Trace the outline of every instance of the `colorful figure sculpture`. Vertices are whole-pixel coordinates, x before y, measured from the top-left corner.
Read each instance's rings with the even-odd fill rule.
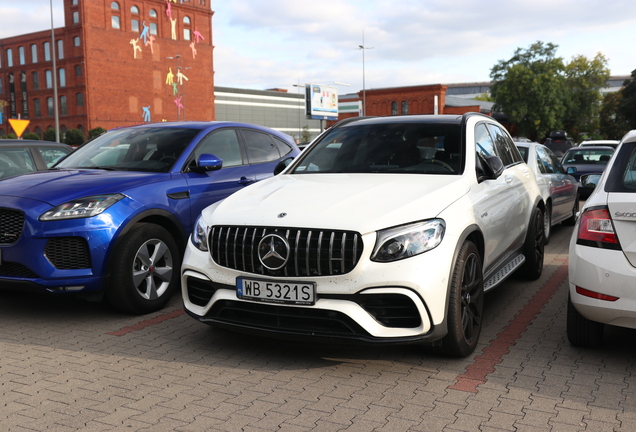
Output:
[[[193,33],[194,38],[196,43],[199,43],[200,41],[205,39],[200,32],[196,29],[195,29]]]
[[[154,35],[150,34],[148,37],[148,41],[145,44],[145,46],[150,46],[151,53],[154,54],[153,46],[155,39],[156,39]]]
[[[170,20],[171,18],[172,20],[172,7],[169,1],[170,0],[166,0],[166,14]]]
[[[145,21],[142,21],[143,30],[142,31],[140,35],[140,39],[141,37],[144,41],[144,44],[147,44],[147,40],[149,33],[149,28],[145,23]]]
[[[184,78],[187,82],[189,79],[180,71],[182,70],[178,70],[176,77],[178,81],[179,85],[183,85],[183,82]]]
[[[173,95],[179,94],[178,93],[178,87],[176,82],[174,82],[172,83],[173,91]]]
[[[194,41],[189,44],[189,45],[191,49],[192,53],[193,60],[195,57],[196,59],[197,50],[195,46],[195,42]]]
[[[169,71],[166,77],[166,84],[171,85],[173,85],[174,81],[174,75],[170,67],[169,66]]]
[[[150,122],[151,120],[150,105],[146,107],[142,106],[143,114],[143,121],[146,122]]]
[[[171,24],[171,35],[173,40],[177,40],[177,36],[176,27],[177,19],[175,18],[170,18]]]
[[[141,52],[142,50],[140,46],[138,45],[139,41],[139,38],[135,39],[131,39],[130,42],[130,43],[133,47],[133,52],[135,60],[137,57],[137,51]]]
[[[178,113],[180,116],[180,112],[183,107],[184,109],[184,106],[181,101],[182,97],[183,96],[178,96],[178,97],[174,99],[174,103],[175,103],[178,109]]]

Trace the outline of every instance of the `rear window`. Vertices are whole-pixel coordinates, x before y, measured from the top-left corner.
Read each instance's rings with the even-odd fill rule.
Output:
[[[636,143],[624,143],[620,149],[607,180],[605,187],[605,192],[623,192],[632,193],[636,192]]]

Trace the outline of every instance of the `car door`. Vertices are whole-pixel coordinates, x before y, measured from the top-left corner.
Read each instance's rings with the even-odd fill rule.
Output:
[[[537,146],[536,148],[538,157],[543,165],[545,170],[544,176],[548,179],[552,201],[552,220],[561,220],[566,217],[569,217],[572,213],[572,209],[577,192],[578,187],[573,178],[567,174],[555,155],[548,148]]]
[[[475,188],[473,209],[476,219],[482,222],[481,228],[484,232],[485,244],[484,268],[487,270],[501,259],[511,253],[522,241],[528,221],[524,221],[527,198],[523,198],[523,185],[520,179],[524,172],[530,170],[526,164],[521,162],[521,157],[519,153],[513,155],[498,131],[485,122],[477,124],[474,129],[476,149],[478,157],[499,156],[504,164],[505,168],[501,176],[496,179],[482,181]]]
[[[250,184],[256,181],[253,168],[247,163],[240,146],[239,135],[237,128],[223,128],[212,131],[200,140],[189,159],[189,164],[195,164],[201,154],[211,154],[223,160],[223,165],[220,170],[198,173],[186,169],[184,173],[189,189],[191,208],[191,224],[195,220],[203,209],[211,204],[224,198]]]

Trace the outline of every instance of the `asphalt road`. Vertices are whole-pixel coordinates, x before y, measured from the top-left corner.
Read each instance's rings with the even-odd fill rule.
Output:
[[[331,346],[263,339],[216,330],[196,322],[183,313],[179,296],[163,311],[142,317],[122,315],[101,304],[0,291],[0,430],[5,431],[395,431],[636,431],[636,402],[635,331],[616,328],[607,329],[605,346],[597,351],[571,347],[565,336],[565,315],[567,295],[567,251],[571,227],[556,227],[546,253],[544,272],[538,281],[509,280],[486,297],[485,324],[477,351],[465,360],[439,357],[418,346],[380,347]]]

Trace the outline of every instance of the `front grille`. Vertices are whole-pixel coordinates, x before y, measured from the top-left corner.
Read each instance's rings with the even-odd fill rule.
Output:
[[[210,233],[210,254],[213,260],[219,265],[244,272],[272,276],[306,277],[340,275],[348,273],[355,268],[362,254],[363,248],[362,236],[358,233],[349,231],[288,228],[220,226],[214,226]],[[275,233],[286,238],[290,246],[288,262],[283,267],[277,270],[269,270],[261,264],[258,255],[259,242],[267,235]]]
[[[189,301],[194,304],[201,307],[206,306],[214,294],[219,289],[226,289],[235,290],[236,286],[221,284],[188,276],[186,282],[188,297]]]
[[[9,262],[3,262],[0,265],[0,277],[30,278],[38,278],[38,275],[22,264]]]
[[[69,270],[90,268],[91,264],[90,255],[87,242],[83,237],[58,237],[49,240],[45,248],[45,255],[55,268],[62,270]]]
[[[24,222],[24,213],[20,211],[3,208],[0,208],[0,245],[9,245],[18,241],[22,233]]]

